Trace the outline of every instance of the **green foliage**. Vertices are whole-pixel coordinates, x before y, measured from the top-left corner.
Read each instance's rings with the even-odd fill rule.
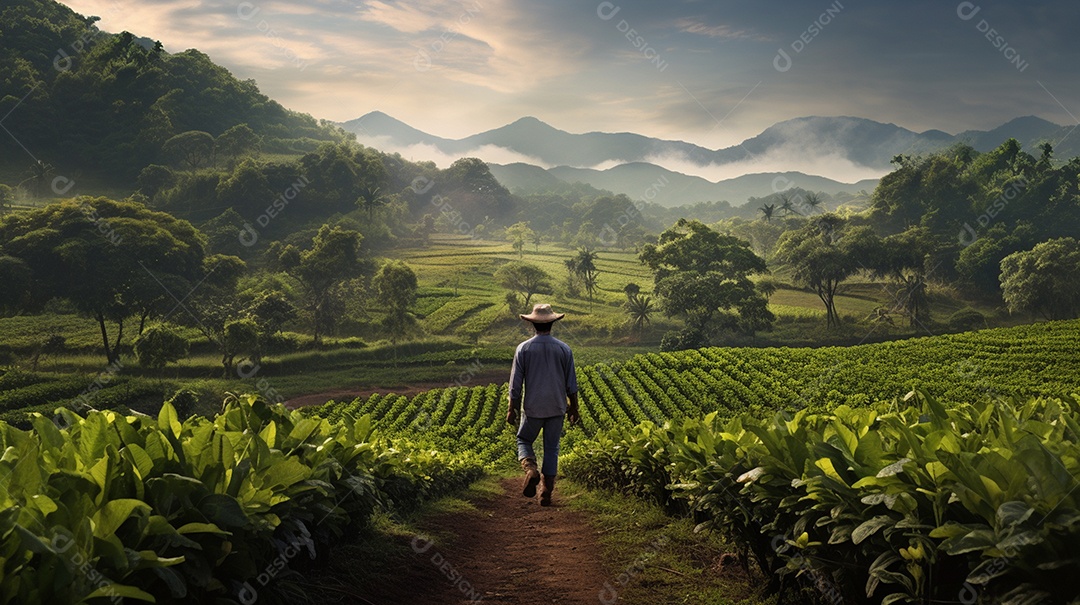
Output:
[[[856,228],[850,227],[846,220],[834,214],[825,214],[808,221],[800,229],[787,232],[780,240],[776,254],[779,263],[790,266],[796,281],[812,289],[821,299],[825,307],[828,327],[839,326],[840,316],[835,305],[835,297],[841,284],[859,271],[871,271],[874,265],[869,262],[880,245],[872,231],[868,227]]]
[[[376,292],[380,302],[389,308],[385,323],[392,336],[392,342],[396,342],[398,336],[402,334],[412,319],[408,312],[409,308],[415,303],[417,291],[417,278],[415,273],[408,265],[401,261],[389,261],[381,267],[372,280],[372,285]]]
[[[103,198],[79,198],[0,220],[0,237],[6,253],[22,260],[33,274],[33,281],[27,295],[29,309],[36,310],[52,298],[66,299],[80,311],[96,319],[101,329],[104,348],[109,362],[115,361],[125,318],[163,303],[171,291],[188,292],[201,277],[204,252],[204,239],[191,224],[163,212],[153,211],[134,201],[119,202]],[[107,320],[117,323],[117,343],[110,343],[105,325]]]
[[[519,294],[521,298],[522,308],[529,309],[532,296],[536,294],[547,294],[552,292],[551,279],[550,275],[539,266],[521,261],[510,261],[497,269],[493,275],[501,286]]]
[[[187,356],[189,348],[189,342],[176,329],[167,324],[158,324],[147,328],[135,341],[134,348],[136,356],[140,364],[149,368],[162,369],[169,363],[177,362]]]
[[[713,413],[702,419],[615,429],[578,446],[567,473],[594,485],[623,489],[665,503],[670,509],[692,512],[702,527],[716,528],[773,579],[773,591],[785,575],[833,602],[914,603],[952,599],[975,586],[989,602],[1065,602],[1077,594],[1080,560],[1070,548],[1080,536],[1080,501],[1072,491],[1080,446],[1080,403],[1072,398],[1032,400],[1026,403],[989,400],[947,408],[926,394],[914,392],[893,404],[855,410],[842,405],[825,414],[781,414],[764,421],[747,414],[724,420]]]
[[[220,415],[211,419],[196,416],[182,422],[172,404],[163,405],[157,418],[92,411],[84,417],[62,410],[56,424],[39,414],[27,432],[0,423],[0,446],[7,452],[0,465],[0,530],[5,568],[0,589],[12,602],[76,603],[103,597],[169,602],[208,602],[241,598],[253,579],[266,569],[285,570],[295,552],[314,557],[369,523],[376,511],[403,512],[428,499],[465,486],[478,476],[479,466],[468,458],[420,449],[402,439],[388,439],[371,428],[370,419],[315,420],[247,395],[228,398]],[[274,592],[275,585],[259,586],[259,592]]]
[[[1060,238],[1038,244],[1030,251],[1013,253],[1001,261],[1001,286],[1006,304],[1011,312],[1022,312],[1042,316],[1048,319],[1070,319],[1080,316],[1080,242],[1072,238]]]
[[[767,272],[765,261],[751,250],[749,243],[732,236],[722,235],[699,222],[682,219],[673,226],[661,234],[657,244],[646,244],[640,254],[640,260],[655,272],[655,290],[665,314],[684,318],[687,323],[687,334],[694,334],[694,341],[707,343],[709,332],[716,329],[734,329],[749,333],[769,329],[775,318],[767,308],[767,300],[757,290],[749,278],[751,274]],[[725,313],[732,309],[737,310],[737,318]],[[715,321],[719,314],[725,321]]]

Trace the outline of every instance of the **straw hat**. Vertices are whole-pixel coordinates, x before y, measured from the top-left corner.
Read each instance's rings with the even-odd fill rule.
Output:
[[[555,313],[552,309],[550,304],[535,304],[532,313],[520,315],[521,319],[535,323],[550,323],[563,318],[566,313]]]

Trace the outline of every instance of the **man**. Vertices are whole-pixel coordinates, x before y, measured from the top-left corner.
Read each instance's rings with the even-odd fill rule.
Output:
[[[517,423],[518,408],[523,406],[523,413],[517,435],[518,457],[525,474],[523,485],[523,495],[530,498],[536,496],[536,489],[541,480],[533,447],[534,442],[542,431],[544,452],[542,471],[543,486],[540,495],[540,506],[549,506],[557,472],[559,441],[563,431],[564,417],[572,427],[580,420],[575,369],[572,351],[569,346],[551,336],[551,328],[554,322],[565,317],[563,313],[555,313],[549,304],[536,304],[531,313],[519,317],[533,324],[536,335],[517,346],[511,370],[507,423],[513,426]]]

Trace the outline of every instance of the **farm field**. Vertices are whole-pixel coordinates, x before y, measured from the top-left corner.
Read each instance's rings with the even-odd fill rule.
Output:
[[[696,418],[713,412],[729,417],[744,412],[763,417],[782,410],[829,410],[841,405],[860,406],[897,400],[914,389],[922,389],[947,402],[966,402],[998,397],[1056,396],[1080,391],[1080,356],[1075,355],[1075,344],[1080,336],[1080,321],[1067,321],[846,347],[798,348],[720,348],[637,355],[629,359],[578,366],[579,384],[583,403],[581,428],[568,432],[569,443],[607,429],[648,421],[658,423],[677,418]],[[472,449],[488,462],[512,462],[511,436],[503,428],[506,404],[506,383],[480,386],[453,386],[412,395],[378,394],[345,402],[329,402],[311,412],[334,420],[369,415],[385,430],[425,439],[438,446]]]

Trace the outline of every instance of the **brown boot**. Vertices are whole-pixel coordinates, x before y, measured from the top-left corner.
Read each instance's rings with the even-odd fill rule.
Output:
[[[551,498],[555,483],[556,476],[551,475],[543,475],[543,486],[540,495],[540,506],[551,506]]]
[[[536,496],[536,489],[541,479],[535,458],[525,458],[521,460],[521,466],[525,472],[525,476],[523,484],[523,496],[530,498]]]

